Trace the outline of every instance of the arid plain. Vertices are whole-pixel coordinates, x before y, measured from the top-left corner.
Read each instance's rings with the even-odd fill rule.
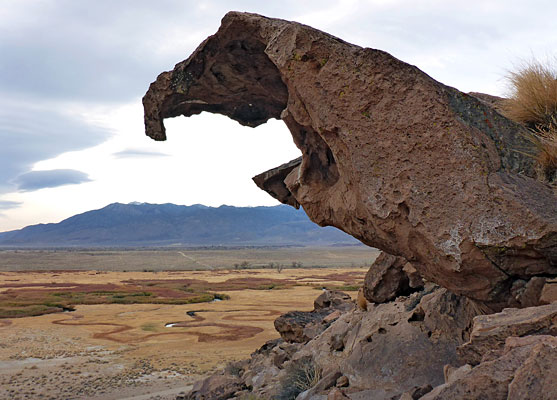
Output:
[[[190,384],[200,377],[225,366],[226,362],[246,358],[266,341],[279,337],[273,326],[274,319],[282,313],[293,310],[310,310],[322,287],[353,290],[362,284],[365,273],[377,254],[372,248],[352,247],[325,248],[141,251],[4,251],[0,252],[0,305],[5,314],[0,323],[0,398],[27,399],[169,399],[188,389]],[[17,307],[29,310],[33,303],[47,302],[49,307],[64,307],[74,311],[15,318]],[[23,271],[17,271],[18,258]],[[42,307],[39,312],[53,312]],[[178,260],[189,265],[177,265]],[[84,261],[88,256],[92,262]]]

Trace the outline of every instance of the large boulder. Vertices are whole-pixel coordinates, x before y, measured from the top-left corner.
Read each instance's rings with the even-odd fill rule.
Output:
[[[371,304],[367,311],[356,310],[344,314],[322,333],[297,350],[290,361],[283,364],[284,374],[300,359],[311,359],[322,372],[323,382],[318,382],[308,395],[322,396],[331,389],[318,393],[319,389],[327,389],[331,387],[329,378],[339,371],[345,376],[348,386],[342,389],[350,398],[388,400],[422,387],[437,386],[444,383],[443,367],[447,364],[461,366],[456,349],[467,340],[473,319],[481,310],[470,300],[433,285],[428,285],[424,291],[414,293],[408,297],[398,297],[395,301],[379,304]]]
[[[335,290],[324,290],[314,301],[314,311],[330,308],[339,309],[337,310],[347,311],[353,308],[353,303],[352,299],[350,295],[341,291]]]
[[[458,349],[461,360],[469,364],[474,365],[486,360],[499,356],[505,345],[505,340],[509,337],[521,337],[533,334],[557,336],[557,302],[548,305],[518,309],[506,309],[499,313],[487,315],[481,315],[474,318],[474,324],[470,336],[470,340]]]
[[[186,395],[177,397],[177,400],[224,400],[229,399],[234,396],[234,393],[242,390],[245,386],[239,376],[235,376],[234,375],[223,372],[212,375],[204,380],[196,382],[190,392]]]
[[[457,349],[460,362],[468,363],[458,369],[448,365],[445,368],[445,383],[435,388],[421,399],[427,400],[476,399],[483,398],[496,400],[533,399],[554,399],[557,395],[557,369],[553,368],[557,360],[557,302],[548,305],[519,309],[506,309],[499,313],[474,317],[472,330],[468,341]]]
[[[304,343],[310,340],[318,334],[325,330],[328,325],[324,324],[323,320],[333,311],[326,309],[322,310],[306,312],[302,311],[293,311],[280,315],[274,322],[274,327],[281,336],[282,339],[290,343]]]
[[[325,290],[314,300],[314,310],[310,311],[293,311],[283,314],[274,321],[275,328],[283,340],[290,343],[303,343],[307,342],[322,332],[335,320],[345,312],[349,311],[355,307],[350,295],[343,292],[335,290]]]
[[[407,260],[402,257],[398,257],[382,252],[374,262],[368,271],[365,278],[363,288],[363,294],[368,301],[376,303],[383,303],[392,300],[401,295],[406,295],[423,288],[424,282],[411,264]]]
[[[501,400],[551,400],[557,397],[557,369],[555,365],[557,361],[557,338],[553,336],[539,335],[538,336],[514,337],[507,338],[501,354],[493,360],[483,362],[471,369],[468,364],[455,372],[446,383],[435,388],[430,392],[419,399],[423,400],[473,400],[478,399]]]
[[[555,277],[557,273],[557,200],[551,188],[537,180],[534,154],[536,149],[529,131],[505,118],[486,102],[439,83],[415,67],[405,63],[382,51],[357,46],[302,24],[245,13],[229,12],[223,19],[218,32],[204,41],[188,59],[177,64],[173,70],[160,74],[143,98],[146,133],[155,140],[166,140],[163,119],[180,115],[190,116],[205,111],[224,114],[244,125],[254,127],[272,118],[283,119],[302,154],[302,159],[268,172],[256,179],[260,186],[285,203],[302,207],[312,220],[322,226],[331,225],[341,229],[367,244],[408,260],[426,280],[438,283],[454,292],[484,302],[494,309],[535,303],[541,294],[542,286],[528,283],[536,277]],[[517,296],[528,289],[528,297]]]

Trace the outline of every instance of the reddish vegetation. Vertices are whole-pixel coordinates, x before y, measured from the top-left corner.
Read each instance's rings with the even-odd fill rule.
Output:
[[[218,333],[209,333],[191,330],[175,330],[167,332],[155,333],[148,334],[141,336],[123,337],[116,335],[135,329],[129,325],[112,323],[96,322],[85,322],[81,321],[84,316],[77,314],[68,319],[55,320],[51,323],[58,325],[75,326],[101,326],[114,327],[110,331],[95,333],[91,336],[96,339],[104,339],[119,343],[139,343],[144,342],[154,337],[173,335],[183,335],[196,336],[199,342],[235,341],[253,337],[264,330],[262,328],[246,325],[233,325],[229,324],[204,322],[206,319],[198,314],[204,311],[198,311],[191,316],[193,320],[175,323],[174,327],[181,328],[216,327],[221,329]],[[280,311],[268,311],[267,316],[280,315]],[[235,320],[237,316],[230,316],[222,319]],[[249,321],[256,321],[259,319],[254,319],[250,317]],[[248,311],[260,311],[258,310],[245,310]]]
[[[169,304],[183,304],[212,301],[215,297],[223,298],[227,297],[215,292],[226,291],[285,289],[304,282],[311,284],[317,282],[337,281],[350,286],[360,285],[363,281],[363,271],[329,274],[324,276],[312,275],[304,276],[297,279],[286,277],[279,279],[253,277],[254,271],[250,271],[246,277],[233,278],[220,282],[211,282],[200,279],[133,279],[125,280],[119,283],[106,283],[100,284],[61,282],[33,283],[12,282],[0,284],[0,289],[6,289],[0,293],[0,318],[8,318],[21,317],[59,312],[65,308],[70,309],[79,304],[123,304],[146,303]]]

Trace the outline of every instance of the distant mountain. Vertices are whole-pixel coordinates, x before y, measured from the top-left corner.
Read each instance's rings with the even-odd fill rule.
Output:
[[[282,205],[271,207],[244,207],[222,206],[217,208],[201,205],[183,206],[171,204],[133,203],[127,204],[113,203],[101,209],[87,212],[73,216],[58,223],[32,225],[19,230],[0,233],[0,247],[64,247],[187,246],[232,246],[255,245],[313,245],[354,244],[358,243],[354,238],[332,227],[322,228],[310,221],[303,210],[297,210],[289,206]]]

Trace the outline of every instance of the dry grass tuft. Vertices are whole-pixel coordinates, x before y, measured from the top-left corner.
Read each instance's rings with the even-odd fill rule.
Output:
[[[321,378],[322,372],[321,368],[315,364],[313,360],[309,357],[305,357],[294,361],[287,367],[285,376],[281,379],[281,391],[275,398],[278,400],[293,400],[301,393],[315,386]]]
[[[504,106],[504,112],[506,116],[528,127],[535,135],[535,143],[538,148],[537,158],[544,171],[547,180],[553,180],[557,169],[557,59],[553,62],[541,62],[534,60],[527,62],[515,72],[510,72],[507,78],[510,85],[510,95]]]
[[[538,156],[538,162],[543,166],[545,177],[548,181],[553,181],[556,179],[557,171],[557,117],[554,117],[547,127],[542,126],[538,126],[536,130],[534,131],[537,137],[537,146],[539,151]]]
[[[511,91],[510,96],[505,105],[505,113],[509,118],[535,129],[539,126],[549,127],[554,123],[557,116],[557,67],[556,63],[548,62],[544,63],[533,60],[526,63],[515,72],[511,72],[507,78],[509,82]]]

